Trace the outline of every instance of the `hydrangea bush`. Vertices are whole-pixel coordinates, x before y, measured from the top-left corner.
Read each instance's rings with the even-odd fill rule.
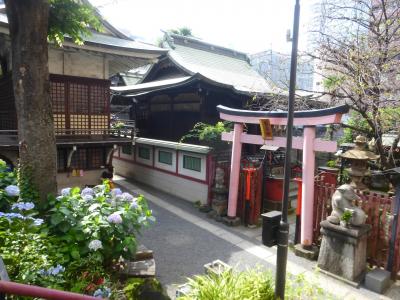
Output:
[[[15,172],[11,171],[9,171],[7,165],[4,161],[0,159],[0,211],[4,211],[9,209],[10,205],[14,200],[15,202],[16,197],[12,196],[10,196],[10,192],[16,191],[14,187],[16,187],[17,188],[19,194],[19,189],[18,189],[17,184],[16,176]]]
[[[40,268],[46,268],[50,270],[55,267],[56,263],[63,260],[62,255],[57,253],[56,247],[52,246],[57,244],[56,239],[46,234],[47,230],[43,219],[37,217],[38,213],[35,209],[35,205],[31,202],[16,202],[11,205],[11,212],[0,212],[0,253],[7,267],[9,275],[15,281],[57,288],[61,286],[63,281],[61,275],[56,281],[52,278],[49,278],[40,272]],[[16,197],[13,194],[9,197]]]
[[[58,197],[50,197],[45,206],[38,206],[35,198],[28,193],[23,193],[23,189],[14,172],[7,169],[5,163],[0,159],[0,254],[6,265],[8,273],[12,281],[65,290],[92,295],[99,297],[110,297],[113,292],[110,288],[115,288],[116,279],[114,273],[117,267],[125,262],[122,258],[131,259],[136,251],[136,237],[142,228],[148,226],[154,219],[143,196],[136,197],[117,188],[111,191],[107,182],[92,188],[64,188]]]
[[[135,197],[128,193],[124,193],[117,188],[110,191],[108,183],[90,188],[71,188],[63,189],[60,196],[50,201],[49,219],[50,223],[50,233],[58,236],[67,243],[60,250],[68,258],[72,260],[92,254],[106,267],[117,261],[120,257],[128,259],[132,259],[136,251],[136,235],[154,219],[143,196]]]

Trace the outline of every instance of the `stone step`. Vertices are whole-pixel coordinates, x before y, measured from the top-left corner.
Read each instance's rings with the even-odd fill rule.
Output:
[[[135,261],[143,260],[148,259],[152,259],[153,257],[153,251],[148,249],[143,245],[139,245],[136,252],[135,257]]]
[[[149,259],[137,261],[128,261],[124,267],[119,273],[122,275],[129,277],[154,277],[155,275],[156,267],[154,258],[150,259]]]

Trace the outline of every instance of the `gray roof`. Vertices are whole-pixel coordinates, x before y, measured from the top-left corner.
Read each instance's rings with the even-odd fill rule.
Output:
[[[140,50],[146,52],[151,52],[162,53],[167,52],[166,50],[146,43],[125,39],[123,39],[116,37],[94,32],[92,35],[83,37],[86,44],[95,44],[113,48],[117,48],[119,49],[123,48],[125,50]]]
[[[225,85],[231,86],[236,90],[240,92],[251,93],[262,93],[264,94],[276,92],[269,83],[252,68],[246,54],[226,48],[204,42],[196,38],[186,37],[174,34],[167,34],[163,46],[171,51],[168,52],[168,57],[181,68],[191,75],[198,73],[207,78],[215,82]]]
[[[130,51],[137,52],[138,51],[151,54],[155,54],[159,55],[164,54],[167,50],[145,43],[123,38],[117,37],[96,32],[92,32],[91,36],[86,36],[82,37],[86,45],[94,45],[99,46],[103,48],[108,48],[117,50]],[[8,27],[8,20],[6,14],[0,12],[0,25],[3,25],[4,27]],[[71,39],[67,36],[65,36],[67,40]],[[76,47],[80,47],[77,44]]]

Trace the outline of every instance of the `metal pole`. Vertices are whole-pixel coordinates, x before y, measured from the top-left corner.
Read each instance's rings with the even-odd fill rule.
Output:
[[[294,13],[293,34],[291,59],[290,80],[287,121],[286,144],[284,175],[284,186],[282,206],[282,213],[278,236],[277,267],[276,271],[275,292],[275,298],[284,299],[285,293],[286,269],[287,262],[288,242],[289,225],[288,222],[288,212],[289,190],[291,171],[292,130],[293,128],[294,106],[296,81],[297,54],[299,29],[300,7],[299,0],[296,0]]]

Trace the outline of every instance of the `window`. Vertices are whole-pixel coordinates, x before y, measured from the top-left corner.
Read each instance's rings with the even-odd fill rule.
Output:
[[[201,172],[201,158],[185,155],[183,155],[183,168],[194,171]]]
[[[138,157],[144,159],[149,160],[150,158],[150,149],[148,148],[139,146],[138,149]]]
[[[158,161],[161,163],[165,164],[172,165],[172,153],[170,152],[159,150],[158,153]]]
[[[132,147],[129,143],[129,145],[123,145],[121,151],[122,149],[122,152],[123,154],[132,155]]]

